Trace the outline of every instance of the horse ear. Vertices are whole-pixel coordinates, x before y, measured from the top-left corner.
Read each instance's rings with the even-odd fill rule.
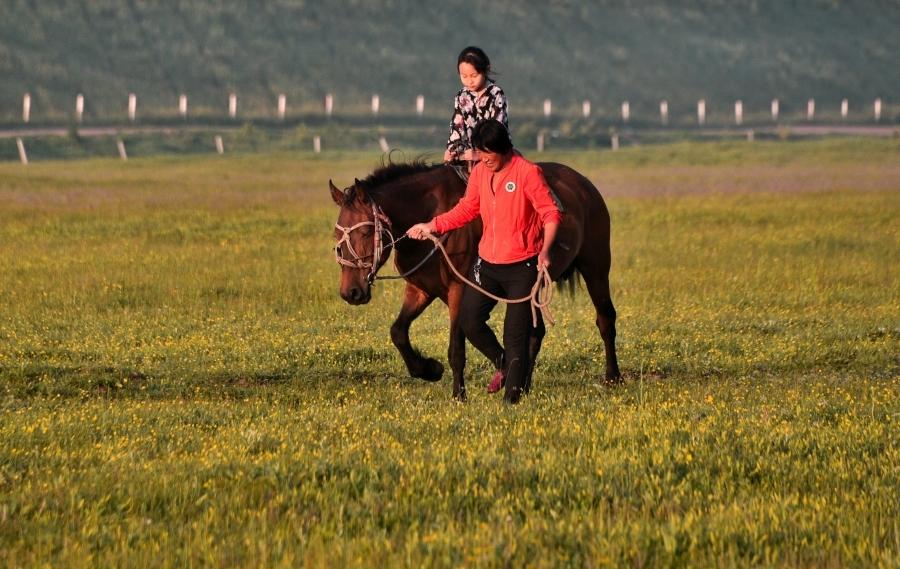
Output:
[[[354,178],[354,187],[357,197],[364,203],[368,203],[369,199],[364,187],[358,178]]]
[[[329,184],[332,198],[335,203],[339,206],[343,206],[345,197],[344,193],[333,184],[332,180],[329,180]]]

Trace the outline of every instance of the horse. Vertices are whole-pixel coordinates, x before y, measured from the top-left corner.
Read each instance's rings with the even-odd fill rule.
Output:
[[[329,179],[331,197],[340,210],[335,227],[335,258],[341,266],[340,295],[350,305],[365,305],[371,300],[371,292],[379,271],[393,250],[395,267],[406,282],[401,309],[390,329],[390,335],[411,376],[428,381],[438,381],[443,376],[444,366],[434,358],[424,356],[410,344],[409,326],[437,298],[448,306],[450,325],[448,358],[453,374],[452,394],[454,399],[465,401],[465,338],[459,322],[459,309],[465,284],[454,275],[442,254],[435,254],[436,243],[405,238],[405,232],[414,224],[428,221],[436,215],[450,210],[465,193],[466,185],[452,166],[445,164],[429,165],[417,160],[410,163],[386,163],[362,180],[355,179],[353,185],[341,190]],[[621,381],[615,347],[616,313],[609,290],[610,253],[610,215],[601,194],[589,180],[571,168],[557,163],[539,163],[545,178],[562,207],[563,216],[550,257],[549,273],[553,281],[571,281],[579,272],[596,310],[596,322],[605,348],[606,364],[604,381],[613,384]],[[469,274],[477,255],[477,247],[482,231],[481,219],[472,222],[441,237],[450,262],[462,273]],[[530,366],[526,375],[525,392],[530,389],[533,368],[545,331],[541,324],[529,341]]]

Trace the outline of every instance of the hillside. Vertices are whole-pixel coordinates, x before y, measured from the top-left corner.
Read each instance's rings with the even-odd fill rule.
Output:
[[[31,92],[34,119],[63,119],[73,111],[75,93],[84,93],[87,120],[125,115],[127,92],[138,93],[140,113],[176,113],[178,94],[188,93],[192,115],[226,112],[228,91],[238,92],[240,113],[272,114],[277,93],[285,92],[291,112],[319,110],[324,93],[335,93],[335,112],[366,111],[371,93],[381,93],[383,112],[411,112],[416,94],[425,94],[428,114],[446,115],[456,88],[455,56],[465,44],[479,44],[490,54],[515,111],[536,113],[544,97],[553,99],[555,112],[578,112],[582,99],[592,99],[595,113],[615,114],[622,100],[630,99],[633,116],[655,114],[660,98],[669,99],[672,111],[689,113],[698,98],[706,97],[713,112],[729,112],[734,99],[743,99],[748,110],[764,112],[773,96],[782,99],[782,112],[801,112],[810,96],[816,98],[819,111],[836,113],[841,99],[848,96],[854,112],[869,112],[873,98],[881,96],[889,106],[899,93],[900,5],[896,0],[740,0],[576,2],[561,0],[529,0],[514,2],[448,0],[423,4],[413,0],[371,0],[243,2],[121,0],[33,2],[3,0],[0,36],[0,122],[20,121],[23,92]]]

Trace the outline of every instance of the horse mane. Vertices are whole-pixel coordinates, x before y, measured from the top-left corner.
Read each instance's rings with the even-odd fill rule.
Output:
[[[351,202],[355,199],[357,186],[368,193],[377,193],[379,189],[388,184],[399,179],[416,174],[433,171],[443,166],[443,164],[428,164],[423,157],[417,157],[410,162],[392,162],[390,155],[382,159],[382,165],[367,177],[360,181],[347,192],[346,201]]]

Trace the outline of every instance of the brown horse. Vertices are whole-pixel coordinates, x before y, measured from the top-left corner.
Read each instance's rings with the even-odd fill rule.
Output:
[[[404,238],[407,229],[452,208],[465,193],[465,185],[453,169],[445,165],[427,165],[416,162],[411,164],[388,164],[342,192],[329,181],[333,201],[340,207],[335,233],[338,240],[334,253],[342,268],[340,290],[341,298],[353,305],[367,304],[371,298],[371,287],[380,268],[394,249],[396,267],[406,281],[403,303],[399,314],[391,328],[391,337],[412,376],[430,381],[442,378],[444,367],[436,359],[423,357],[409,342],[410,324],[438,297],[449,307],[450,333],[448,357],[453,373],[453,397],[462,400],[466,397],[464,377],[465,355],[465,338],[458,320],[460,303],[465,285],[456,278],[432,242]],[[608,278],[611,260],[609,212],[601,195],[589,180],[570,168],[556,163],[540,163],[544,176],[562,203],[564,214],[551,255],[550,274],[554,281],[573,277],[576,271],[582,275],[596,310],[596,322],[605,346],[607,382],[619,382],[620,377],[615,348],[615,311],[610,295]],[[445,247],[456,268],[467,275],[475,260],[482,227],[479,219],[445,236]],[[525,390],[531,386],[531,372],[544,335],[544,329],[541,325],[530,341],[531,367],[526,379]]]

